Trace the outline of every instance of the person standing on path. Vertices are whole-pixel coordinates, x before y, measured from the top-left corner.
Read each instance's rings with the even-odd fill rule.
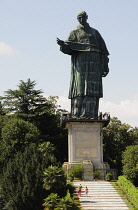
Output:
[[[88,190],[87,185],[85,189],[86,197],[88,196]]]
[[[78,195],[81,196],[82,185],[80,184],[78,188]]]

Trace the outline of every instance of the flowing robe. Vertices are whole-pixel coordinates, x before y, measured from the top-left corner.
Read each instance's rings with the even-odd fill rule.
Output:
[[[102,80],[102,76],[106,76],[109,70],[108,67],[108,57],[109,53],[107,49],[104,41],[99,32],[95,29],[90,27],[88,23],[84,26],[80,25],[76,29],[71,32],[68,38],[64,43],[64,45],[60,48],[63,53],[71,55],[71,76],[69,94],[69,98],[72,99],[72,115],[76,115],[78,118],[86,108],[85,112],[88,111],[87,116],[93,117],[95,118],[94,114],[89,113],[93,109],[94,105],[90,102],[88,108],[88,101],[92,100],[96,98],[96,102],[93,104],[98,103],[95,106],[99,106],[99,98],[103,97]],[[98,113],[98,107],[96,109],[94,108],[93,112],[96,112],[96,117]],[[87,98],[87,102],[82,102],[85,97]],[[78,110],[74,109],[78,108]]]

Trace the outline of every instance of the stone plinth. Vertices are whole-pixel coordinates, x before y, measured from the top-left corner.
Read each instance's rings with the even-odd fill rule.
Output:
[[[102,133],[103,123],[101,122],[67,122],[66,125],[68,129],[68,150],[69,154],[68,161],[71,162],[80,162],[85,160],[89,160],[93,162],[94,166],[97,168],[101,168],[101,164],[103,163],[103,137]]]
[[[83,175],[83,180],[88,181],[93,181],[94,180],[93,173],[93,165],[91,161],[85,160],[83,162],[83,172],[84,170]]]
[[[103,160],[103,128],[105,125],[106,127],[109,122],[109,120],[96,120],[98,121],[92,120],[79,121],[73,120],[70,120],[66,121],[66,126],[68,129],[68,162],[64,163],[63,167],[66,172],[68,177],[70,169],[74,166],[74,165],[82,163],[83,171],[83,179],[86,180],[92,181],[93,179],[93,171],[98,170],[101,172],[99,176],[100,179],[104,179],[106,174],[110,169],[108,163],[104,163]]]

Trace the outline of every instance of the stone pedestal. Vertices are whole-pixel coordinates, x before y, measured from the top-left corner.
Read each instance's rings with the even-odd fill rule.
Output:
[[[68,161],[70,162],[77,161],[79,162],[85,160],[91,160],[96,168],[99,166],[100,167],[103,162],[103,137],[102,133],[103,123],[101,122],[68,122],[66,125],[68,129],[68,150],[69,154]]]
[[[70,121],[66,122],[66,126],[68,129],[68,163],[64,163],[64,167],[70,168],[73,162],[74,163],[81,162],[83,163],[84,175],[84,180],[93,180],[93,171],[95,170],[99,170],[101,171],[100,176],[101,179],[104,179],[107,169],[111,169],[110,168],[108,164],[103,162],[103,128],[105,121],[99,120],[100,121],[96,121],[92,120],[94,121]]]

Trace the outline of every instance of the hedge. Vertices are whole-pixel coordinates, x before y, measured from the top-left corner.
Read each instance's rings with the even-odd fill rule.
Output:
[[[135,206],[138,210],[138,189],[128,180],[127,180],[125,176],[119,176],[118,179],[117,184],[118,182],[118,185],[122,188],[124,192],[126,192],[129,197],[130,197],[131,201]]]

